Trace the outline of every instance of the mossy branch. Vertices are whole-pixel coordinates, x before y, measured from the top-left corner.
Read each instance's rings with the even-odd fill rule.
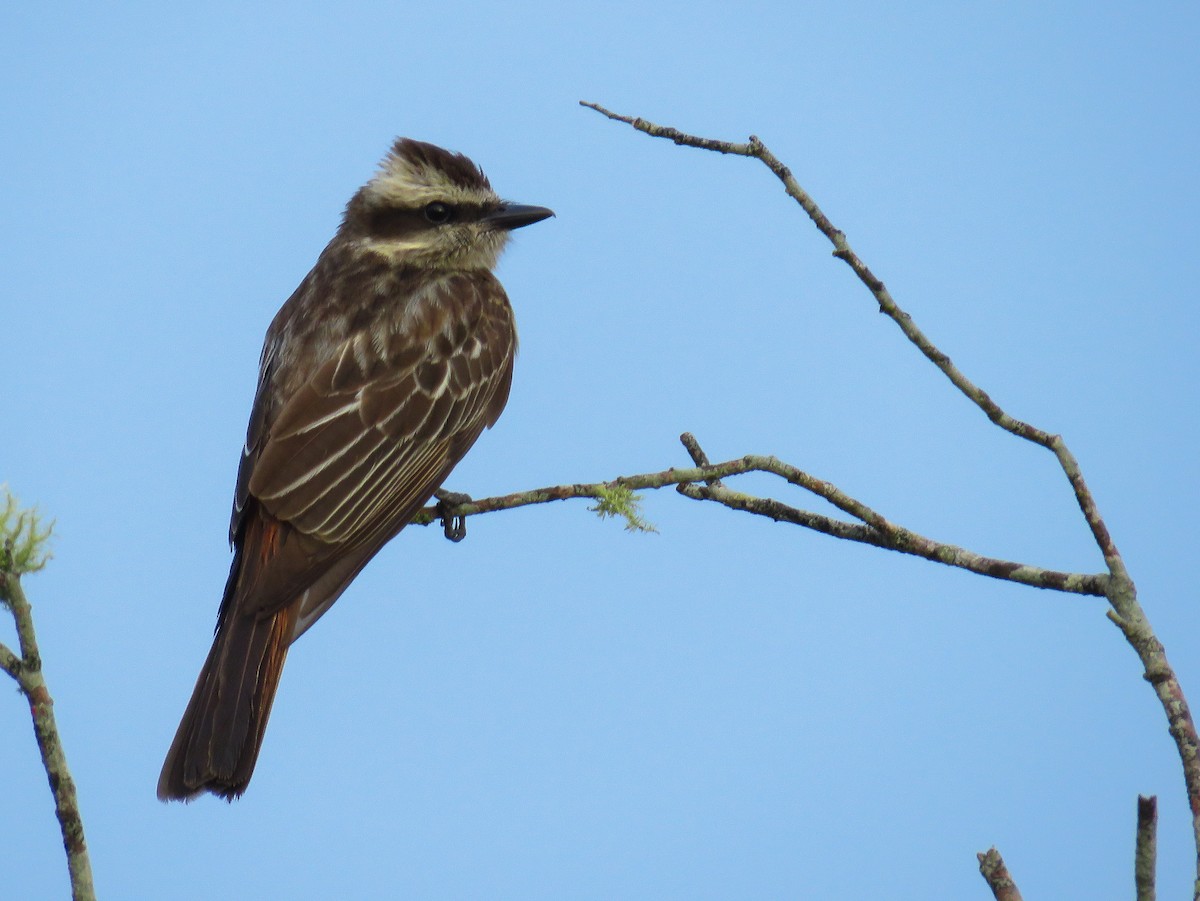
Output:
[[[704,460],[706,465],[624,476],[603,482],[556,485],[452,505],[433,505],[419,512],[411,522],[424,526],[445,516],[464,517],[532,505],[582,498],[598,501],[590,508],[602,516],[617,515],[625,517],[627,530],[656,531],[639,515],[635,491],[674,487],[682,495],[799,526],[837,538],[873,545],[994,578],[1074,594],[1105,596],[1109,590],[1109,575],[1065,572],[987,556],[924,536],[892,521],[831,483],[771,456],[751,455],[710,465],[694,436],[685,433],[680,439],[694,459]],[[828,516],[777,500],[729,490],[721,480],[752,472],[770,473],[825,500],[850,516],[850,521]]]
[[[95,894],[89,856],[73,778],[68,766],[54,715],[54,702],[45,682],[31,608],[20,581],[22,576],[42,569],[49,559],[48,545],[52,532],[52,524],[43,526],[35,510],[22,510],[14,497],[5,490],[0,525],[0,600],[14,616],[19,646],[19,655],[0,642],[0,667],[14,679],[28,702],[36,739],[53,796],[67,859],[73,899],[77,901],[94,901]]]

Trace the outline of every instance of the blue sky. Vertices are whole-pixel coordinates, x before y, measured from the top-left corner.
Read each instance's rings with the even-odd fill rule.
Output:
[[[973,855],[997,844],[1028,898],[1129,896],[1136,794],[1160,795],[1161,896],[1186,892],[1194,859],[1178,761],[1157,702],[1100,601],[999,583],[694,503],[668,491],[645,500],[659,535],[633,536],[573,503],[477,518],[459,546],[432,530],[405,531],[291,653],[253,785],[241,802],[162,806],[153,796],[158,769],[207,648],[228,562],[228,509],[264,328],[335,230],[342,206],[399,134],[467,152],[507,198],[554,207],[557,218],[519,233],[499,269],[520,321],[522,349],[508,411],[447,482],[477,496],[688,464],[677,434],[694,431],[713,459],[768,452],[829,480],[911,528],[989,554],[1091,572],[1102,564],[1051,456],[995,430],[903,340],[763,167],[646,138],[576,106],[580,98],[717,138],[763,137],[932,338],[1013,414],[1065,436],[1081,462],[1184,686],[1200,704],[1196,553],[1200,153],[1196,4],[688,4],[67,4],[6,7],[0,14],[0,239],[3,243],[0,481],[57,520],[56,560],[27,583],[103,898],[987,898]],[[19,695],[0,703],[1,883],[12,898],[62,898],[67,884],[51,801]],[[741,487],[803,502],[797,492],[757,477]]]

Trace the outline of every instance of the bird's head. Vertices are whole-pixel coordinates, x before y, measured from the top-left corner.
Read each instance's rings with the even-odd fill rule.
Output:
[[[398,138],[376,175],[353,196],[346,209],[340,235],[359,244],[363,249],[389,257],[396,264],[449,269],[493,269],[511,230],[553,216],[551,209],[504,202],[492,189],[482,170],[466,157],[427,143]]]

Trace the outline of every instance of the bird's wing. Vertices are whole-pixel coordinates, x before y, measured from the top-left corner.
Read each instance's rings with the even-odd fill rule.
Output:
[[[390,332],[379,328],[352,333],[283,404],[269,422],[260,422],[255,436],[258,400],[244,459],[235,518],[251,511],[278,522],[280,532],[269,554],[266,547],[245,555],[251,568],[239,607],[263,616],[288,603],[343,558],[362,558],[349,577],[422,506],[483,430],[496,421],[508,396],[516,341],[511,312],[500,284],[492,277],[461,275],[444,280],[418,316]]]

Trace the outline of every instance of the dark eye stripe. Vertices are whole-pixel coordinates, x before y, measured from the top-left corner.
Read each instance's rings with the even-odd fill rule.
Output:
[[[392,208],[373,211],[366,218],[366,230],[370,235],[380,238],[399,238],[430,229],[430,224],[420,210]]]
[[[403,238],[447,224],[454,224],[477,220],[494,208],[483,204],[450,204],[439,201],[434,201],[418,208],[380,208],[366,212],[362,219],[366,232],[373,237],[393,239]],[[443,209],[448,218],[440,219]]]

